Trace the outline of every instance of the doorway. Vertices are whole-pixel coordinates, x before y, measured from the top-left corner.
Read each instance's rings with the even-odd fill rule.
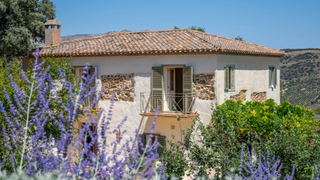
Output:
[[[178,111],[182,111],[183,109],[183,68],[179,67],[169,67],[166,72],[167,76],[166,85],[166,93],[165,98],[167,103],[168,111],[174,111],[175,109],[175,107]]]

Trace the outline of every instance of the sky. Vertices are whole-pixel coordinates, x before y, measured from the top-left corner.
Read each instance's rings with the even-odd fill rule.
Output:
[[[104,33],[110,31],[120,31],[127,29],[132,31],[155,30],[166,30],[173,29],[175,25],[180,28],[188,28],[194,25],[204,27],[207,33],[233,38],[240,36],[247,42],[258,44],[277,49],[292,48],[320,48],[320,0],[160,0],[157,1],[153,0],[52,0],[56,7],[56,19],[62,24],[61,31],[61,36],[80,34],[93,34]]]

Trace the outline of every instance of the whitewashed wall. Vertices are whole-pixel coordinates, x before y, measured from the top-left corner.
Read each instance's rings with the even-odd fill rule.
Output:
[[[112,111],[113,117],[110,126],[112,130],[116,128],[119,123],[127,116],[127,121],[121,130],[127,129],[128,132],[125,138],[132,138],[136,129],[137,129],[141,120],[140,111],[140,92],[150,92],[151,88],[151,75],[153,66],[170,65],[180,65],[193,66],[194,74],[207,73],[214,73],[217,67],[217,55],[206,55],[171,55],[153,56],[149,55],[143,56],[112,56],[90,57],[75,57],[71,59],[71,66],[82,66],[88,63],[98,69],[98,78],[102,75],[130,73],[134,73],[134,80],[136,81],[135,85],[134,102],[116,102]],[[211,112],[211,101],[196,100],[195,109],[200,115],[201,120],[205,123],[210,122]],[[111,103],[107,100],[99,102],[99,106],[104,108],[107,111]],[[160,128],[168,125],[167,122],[159,120],[157,123]],[[115,140],[115,134],[114,137],[109,137],[109,140]],[[151,126],[145,124],[146,129]],[[126,142],[123,139],[121,143]]]
[[[220,104],[224,102],[224,100],[229,99],[233,95],[238,94],[242,90],[247,90],[246,95],[247,102],[251,100],[251,94],[254,92],[266,92],[267,99],[273,98],[276,103],[280,104],[280,58],[278,57],[247,56],[233,55],[217,55],[217,64],[216,77],[217,87],[216,91],[218,99],[218,103]],[[224,67],[229,65],[235,65],[235,92],[224,92]],[[269,69],[268,69],[271,64],[277,68],[277,88],[273,89],[269,87]]]

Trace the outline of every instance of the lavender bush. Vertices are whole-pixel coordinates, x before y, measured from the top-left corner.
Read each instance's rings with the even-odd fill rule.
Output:
[[[234,168],[230,170],[231,172],[226,176],[226,180],[240,180],[245,179],[260,180],[280,180],[281,178],[281,170],[283,165],[281,164],[279,159],[275,160],[275,155],[271,160],[269,151],[267,151],[267,156],[262,156],[260,153],[258,161],[256,161],[252,159],[252,155],[249,150],[248,148],[247,153],[248,160],[246,162],[244,159],[244,152],[243,154],[244,143],[242,146],[240,158],[240,164],[238,172],[240,172],[236,175],[235,170]],[[287,175],[282,179],[287,180],[293,180],[294,176],[295,167],[293,166],[291,175]]]
[[[110,129],[109,125],[112,120],[112,111],[114,100],[111,98],[111,105],[106,116],[100,111],[95,117],[91,110],[93,106],[99,99],[101,92],[94,97],[97,85],[93,83],[96,75],[91,76],[88,74],[89,68],[85,67],[77,90],[74,84],[67,81],[62,71],[59,72],[60,79],[59,83],[63,86],[63,90],[67,91],[69,96],[68,100],[63,102],[58,100],[60,99],[56,83],[52,80],[52,76],[48,73],[50,66],[43,70],[45,61],[38,63],[39,56],[37,51],[32,76],[28,77],[23,71],[21,76],[28,85],[27,87],[19,87],[10,75],[11,82],[10,84],[16,93],[10,98],[5,88],[6,101],[10,106],[10,111],[6,110],[1,101],[0,104],[0,111],[3,118],[8,125],[2,129],[4,137],[4,142],[10,153],[4,155],[1,169],[8,158],[15,172],[9,176],[15,179],[26,176],[42,179],[45,177],[59,179],[63,178],[82,179],[134,179],[138,177],[143,179],[160,178],[164,170],[164,166],[154,168],[155,161],[159,158],[156,150],[158,146],[157,142],[151,143],[150,137],[145,148],[140,146],[143,150],[143,155],[139,154],[138,145],[133,143],[133,139],[125,140],[127,141],[119,146],[119,142],[127,131],[122,132],[113,143],[109,139],[110,136],[115,136],[126,120],[126,118],[120,123],[116,129]],[[54,138],[46,133],[44,129],[49,120],[53,121],[55,126],[59,128],[60,138]],[[58,101],[61,111],[58,117],[52,115],[55,111],[50,108],[50,104],[54,101]],[[73,127],[79,118],[85,118],[86,122],[83,128],[77,131]],[[85,99],[93,97],[93,102],[90,104],[85,104]],[[6,171],[1,171],[0,178],[4,177],[8,178]],[[113,147],[113,152],[105,151],[109,147]],[[95,145],[97,152],[95,153],[91,150]],[[98,127],[97,131],[92,130],[93,126]],[[98,121],[101,116],[103,116],[99,123]],[[89,136],[91,141],[87,142]],[[139,137],[138,142],[142,143]],[[155,122],[151,129],[155,127]]]

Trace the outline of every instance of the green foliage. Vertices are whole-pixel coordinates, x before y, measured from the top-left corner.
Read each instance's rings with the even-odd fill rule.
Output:
[[[277,106],[273,100],[270,99],[263,103],[253,102],[247,102],[244,104],[241,102],[227,101],[219,107],[219,111],[215,110],[212,117],[212,122],[220,119],[216,118],[228,118],[228,124],[232,124],[236,126],[238,131],[237,133],[245,137],[249,135],[249,134],[253,135],[255,132],[266,137],[271,136],[275,131],[278,132],[282,127],[289,131],[292,129],[298,128],[302,130],[307,134],[316,129],[315,123],[318,124],[314,119],[314,115],[313,113],[300,106],[292,106],[289,102],[285,102]]]
[[[4,1],[0,1],[0,53],[5,62],[3,65],[11,67],[14,59],[17,58],[21,59],[21,58],[26,56],[29,51],[36,46],[29,40],[34,40],[34,43],[41,43],[44,39],[45,33],[44,22],[55,17],[55,10],[53,2],[49,0],[40,0],[36,1],[32,0],[8,0]]]
[[[288,51],[288,56],[281,57],[280,62],[282,63],[281,67],[280,80],[281,78],[280,85],[281,89],[285,94],[287,101],[294,105],[305,105],[308,107],[315,107],[320,105],[320,59],[320,51],[315,49],[311,51],[307,49],[298,50],[292,51]]]
[[[287,101],[287,99],[284,93],[281,92],[280,95],[280,103],[282,103],[286,101]]]
[[[205,32],[205,28],[203,26],[203,28],[199,26],[200,27],[194,26],[192,26],[188,28],[190,28],[190,29],[202,32]],[[179,27],[175,26],[174,25],[174,29],[181,29]]]
[[[252,153],[252,159],[257,158],[259,154],[265,155],[266,151],[270,151],[270,154],[280,159],[284,166],[280,174],[291,174],[292,166],[296,166],[295,179],[310,179],[314,163],[320,164],[320,139],[318,131],[319,127],[319,122],[314,119],[314,113],[301,106],[292,106],[289,102],[284,102],[278,105],[271,99],[263,103],[253,102],[248,102],[244,103],[240,101],[236,102],[229,100],[214,109],[212,115],[211,123],[206,126],[197,118],[192,126],[186,133],[187,141],[183,144],[186,149],[185,154],[186,158],[197,162],[198,166],[198,174],[201,176],[210,177],[210,171],[214,171],[217,177],[224,177],[231,167],[238,169],[240,159],[241,147],[243,143],[247,146]],[[196,173],[195,164],[189,163],[183,167],[189,172]],[[167,163],[169,164],[175,160],[168,158]],[[179,152],[174,153],[179,157]]]
[[[62,175],[60,175],[56,172],[41,174],[40,172],[38,173],[33,177],[28,176],[25,172],[19,170],[19,171],[12,173],[8,173],[5,171],[0,171],[0,180],[65,180],[67,179],[60,176]]]
[[[170,148],[165,150],[165,151],[162,156],[164,164],[165,162],[166,164],[166,177],[170,177],[173,176],[177,177],[181,179],[184,175],[186,170],[188,169],[188,165],[186,157],[184,155],[185,145],[179,141],[178,142],[168,141],[169,143]],[[174,140],[174,135],[173,138]]]
[[[238,36],[234,38],[235,40],[244,41],[244,39],[242,37]]]
[[[290,173],[293,165],[296,166],[296,179],[304,179],[310,175],[313,164],[320,162],[319,147],[320,140],[317,131],[319,127],[319,122],[315,120],[313,112],[306,109],[300,106],[292,106],[289,102],[284,102],[277,106],[274,101],[270,99],[264,103],[252,102],[247,102],[244,104],[240,102],[227,101],[216,109],[213,113],[212,118],[212,125],[211,130],[219,134],[213,140],[225,137],[225,141],[233,142],[228,146],[236,147],[240,147],[242,143],[246,143],[256,154],[262,153],[268,150],[278,158],[284,163],[283,174]],[[230,152],[224,145],[224,139],[219,139],[215,145],[218,147],[217,152],[219,152],[219,146],[225,151],[219,155],[233,162],[230,167],[236,167],[238,162],[232,158],[241,151],[235,149]],[[221,165],[223,174],[226,171],[228,166]]]
[[[0,80],[1,78],[0,85],[0,100],[3,104],[6,109],[9,110],[9,105],[6,100],[4,92],[4,89],[6,89],[8,93],[12,97],[13,94],[15,93],[13,89],[10,84],[10,80],[8,77],[10,73],[8,68],[3,68],[3,61],[0,57]],[[12,75],[13,77],[16,81],[17,85],[26,85],[26,83],[22,80],[19,66],[18,61],[14,61],[12,71]],[[3,155],[5,155],[7,152],[6,148],[4,146],[4,142],[2,141],[0,141],[0,160],[2,159]],[[1,132],[2,132],[3,127],[7,126],[7,122],[6,124],[5,121],[0,121],[0,126]],[[12,171],[11,166],[9,161],[7,161],[5,165],[5,169],[6,168],[11,171]],[[3,134],[4,133],[1,133],[0,134],[0,139],[4,139]],[[0,114],[0,119],[2,120],[4,119]]]
[[[315,111],[315,115],[316,114],[320,115],[320,106],[317,106],[315,109],[314,113]]]
[[[203,28],[199,26],[200,27],[195,26],[191,26],[190,29],[195,30],[202,32],[205,32],[205,28],[203,26]]]

